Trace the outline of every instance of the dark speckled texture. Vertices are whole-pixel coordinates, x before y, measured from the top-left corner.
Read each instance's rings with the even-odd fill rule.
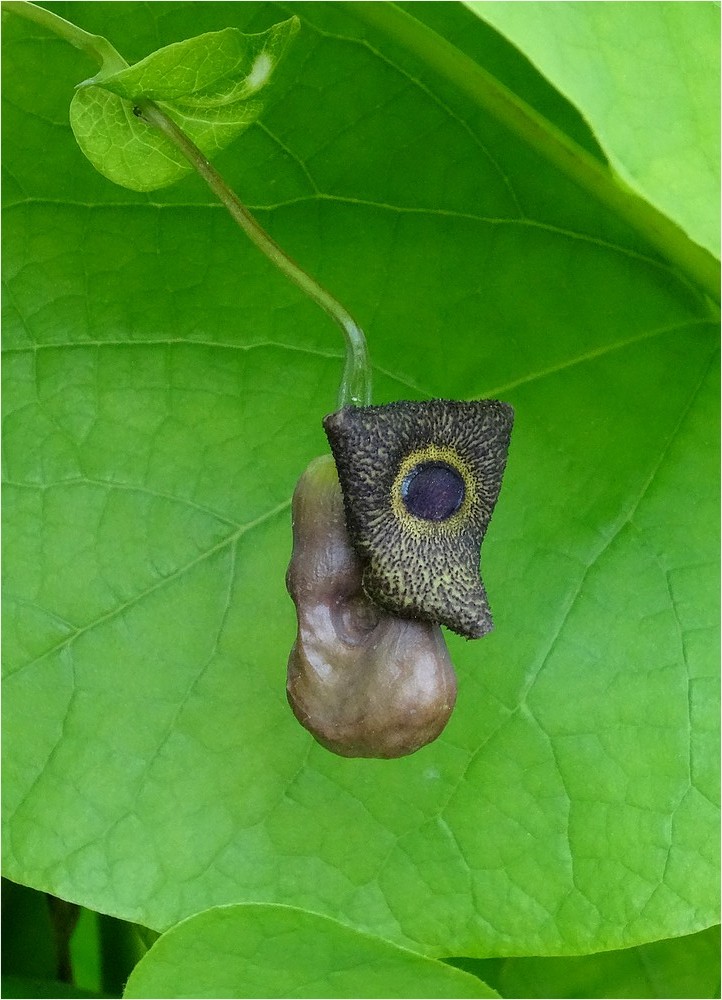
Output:
[[[510,405],[494,400],[467,402],[433,400],[426,402],[401,402],[380,406],[343,408],[323,420],[338,471],[349,533],[364,566],[363,587],[375,604],[397,615],[439,623],[468,638],[478,638],[490,631],[493,625],[486,592],[479,574],[479,551],[501,488],[514,416]],[[465,497],[458,512],[438,521],[414,517],[403,503],[403,484],[416,466],[427,462],[444,463],[456,468],[465,481]]]

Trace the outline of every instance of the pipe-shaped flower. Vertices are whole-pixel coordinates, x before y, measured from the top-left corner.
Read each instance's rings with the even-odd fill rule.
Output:
[[[341,492],[333,460],[329,455],[313,460],[297,484],[293,500],[293,552],[287,575],[287,586],[296,606],[298,629],[287,670],[287,695],[294,714],[324,747],[344,757],[396,758],[411,753],[435,739],[449,720],[456,698],[456,678],[440,627],[383,613],[362,593],[362,566],[347,534]]]
[[[349,533],[363,564],[363,588],[374,603],[396,615],[442,624],[465,637],[479,638],[493,627],[486,591],[478,573],[480,548],[500,491],[513,422],[512,406],[496,400],[465,402],[433,400],[426,402],[399,402],[381,406],[346,407],[325,418],[324,425],[338,470]]]

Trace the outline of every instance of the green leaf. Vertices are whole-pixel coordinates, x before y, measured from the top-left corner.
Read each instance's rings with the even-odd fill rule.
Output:
[[[320,419],[333,408],[344,353],[333,325],[248,244],[194,176],[150,200],[109,185],[78,155],[65,120],[80,57],[8,17],[5,45],[5,504],[4,864],[10,877],[160,931],[212,905],[261,901],[305,908],[430,955],[581,955],[694,932],[718,919],[718,810],[717,324],[706,299],[630,230],[406,50],[356,20],[353,6],[302,4],[303,32],[260,122],[219,158],[218,167],[279,243],[341,299],[368,332],[376,371],[376,400],[499,397],[518,413],[505,483],[484,547],[483,568],[497,629],[480,643],[449,639],[461,693],[442,739],[407,760],[344,761],[323,750],[297,725],[286,704],[283,677],[296,622],[283,582],[290,549],[289,499],[308,460],[327,449]],[[227,26],[258,31],[279,19],[274,4],[97,5],[80,3],[62,11],[127,52]],[[469,48],[482,60],[487,27],[470,18]],[[507,79],[513,79],[521,57],[510,47]]]
[[[178,100],[201,107],[215,107],[248,98],[265,86],[299,25],[298,19],[293,17],[259,34],[248,35],[233,27],[207,33],[159,49],[129,68],[102,78],[102,88],[132,101],[142,97],[156,101]]]
[[[252,98],[268,83],[288,43],[298,29],[298,18],[290,18],[257,35],[246,35],[234,27],[205,34],[164,47],[125,70],[86,81],[71,100],[70,121],[79,146],[94,166],[108,179],[136,191],[150,191],[171,184],[191,171],[189,163],[164,135],[134,114],[134,102],[145,99],[161,102],[161,106],[209,158],[215,157],[258,117],[262,104]]]
[[[96,169],[113,182],[136,191],[152,191],[173,183],[193,170],[184,156],[154,127],[134,115],[132,103],[96,87],[78,91],[71,104],[70,119],[78,145]],[[179,109],[164,105],[163,109],[188,134],[207,157],[211,158],[231,142],[256,119],[261,109],[259,102],[244,102],[224,108],[201,109],[193,118]]]
[[[505,996],[533,1000],[543,997],[634,998],[641,1000],[656,998],[712,998],[720,996],[720,927],[715,926],[692,936],[660,941],[632,949],[574,958],[540,958],[485,960],[455,959],[452,963],[489,981]]]
[[[211,908],[190,918],[164,934],[134,970],[123,995],[127,998],[192,996],[213,998],[296,997],[363,998],[386,997],[404,998],[495,997],[499,995],[475,977],[382,940],[352,930],[325,917],[282,906],[252,905]]]
[[[719,257],[720,177],[720,106],[719,5],[707,2],[680,4],[659,2],[642,4],[536,3],[516,4],[470,0],[466,5],[509,38],[584,115],[614,169],[625,183],[682,227],[697,242]]]

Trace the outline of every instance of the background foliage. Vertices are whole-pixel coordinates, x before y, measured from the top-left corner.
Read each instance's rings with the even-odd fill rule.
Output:
[[[152,195],[125,191],[96,174],[77,149],[67,121],[73,87],[94,69],[66,43],[8,16],[4,25],[5,528],[4,871],[10,879],[159,931],[221,904],[284,904],[312,937],[321,914],[357,945],[360,931],[403,958],[405,947],[429,957],[577,956],[695,933],[718,921],[716,470],[717,466],[716,311],[698,287],[474,101],[351,4],[136,4],[64,4],[55,9],[89,30],[104,33],[131,62],[171,41],[230,26],[258,32],[296,12],[303,24],[260,120],[216,160],[219,169],[278,242],[346,304],[367,332],[375,365],[375,402],[435,397],[507,399],[517,411],[509,468],[482,560],[497,630],[481,643],[448,638],[461,683],[456,713],[440,741],[410,758],[392,762],[337,760],[299,728],[285,704],[283,671],[294,633],[294,610],[284,591],[292,486],[311,457],[326,450],[320,419],[333,408],[342,354],[334,327],[253,250],[195,177]],[[597,156],[604,156],[584,120],[501,36],[461,5],[411,4],[409,8]],[[661,4],[641,4],[637,32],[656,32]],[[714,949],[703,950],[702,972],[714,969]]]

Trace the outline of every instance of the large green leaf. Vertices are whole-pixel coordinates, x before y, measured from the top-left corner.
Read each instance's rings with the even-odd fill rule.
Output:
[[[73,85],[89,71],[78,54],[34,28],[7,21],[5,33],[5,308],[6,623],[4,857],[9,877],[159,930],[215,904],[260,901],[304,907],[433,955],[581,954],[693,932],[717,919],[716,496],[716,328],[706,299],[626,229],[421,62],[335,4],[299,4],[302,28],[263,119],[218,159],[219,168],[282,245],[345,302],[368,332],[377,375],[375,399],[497,396],[515,404],[517,417],[506,481],[484,550],[484,570],[497,630],[480,643],[449,639],[461,686],[456,711],[440,741],[412,757],[392,762],[340,760],[319,747],[295,722],[285,702],[284,672],[295,624],[283,579],[290,548],[288,498],[306,462],[326,448],[319,419],[333,407],[343,354],[331,324],[250,247],[195,177],[150,198],[112,187],[81,158],[66,122]],[[174,40],[230,26],[258,32],[290,13],[284,4],[130,5],[68,3],[62,15],[107,35],[130,61]]]
[[[285,906],[244,905],[211,908],[188,919],[162,936],[134,970],[123,996],[130,998],[190,996],[202,998],[309,997],[403,998],[494,997],[499,995],[476,977],[365,934],[361,934],[327,918]]]
[[[492,0],[469,0],[468,6],[509,38],[585,116],[610,161],[622,180],[679,224],[691,237],[719,257],[720,130],[719,5],[711,2],[674,3],[662,2],[606,4],[602,2],[526,3],[522,5]]]

